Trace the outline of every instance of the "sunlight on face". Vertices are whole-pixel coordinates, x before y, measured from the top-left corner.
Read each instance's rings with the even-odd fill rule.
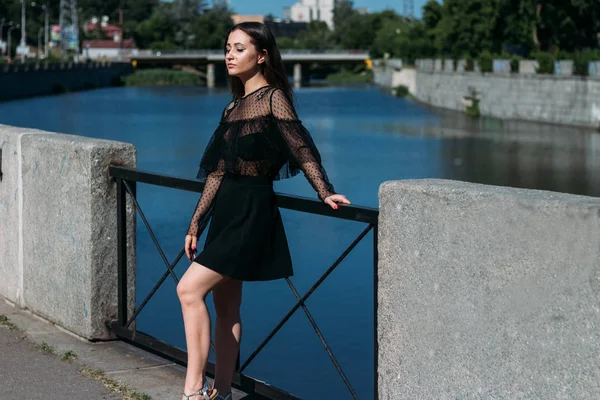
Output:
[[[237,29],[229,35],[225,49],[225,58],[228,74],[232,76],[242,76],[253,75],[259,70],[259,64],[263,62],[263,58],[257,51],[255,46],[251,41],[251,37],[241,30]]]

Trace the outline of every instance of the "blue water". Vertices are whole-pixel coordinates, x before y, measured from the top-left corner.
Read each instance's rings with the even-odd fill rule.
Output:
[[[306,88],[298,91],[298,113],[320,149],[326,169],[338,192],[346,194],[354,204],[377,207],[378,186],[386,180],[421,178],[442,178],[501,185],[551,190],[596,196],[600,195],[599,135],[589,130],[487,119],[472,121],[459,114],[435,111],[407,100],[394,98],[372,87],[357,88]],[[0,123],[132,143],[137,147],[138,169],[193,179],[204,148],[229,97],[226,91],[191,88],[118,88],[0,103]],[[372,237],[370,233],[306,303],[360,398],[371,399],[373,391],[373,290]],[[350,398],[348,393],[302,310],[298,311],[244,373],[306,398]],[[282,210],[295,268],[293,281],[302,296],[364,228],[364,224]],[[169,261],[180,252],[198,194],[138,184],[138,200]],[[244,286],[242,363],[296,302],[285,281],[263,283],[249,283]],[[182,317],[173,282],[169,277],[137,319],[138,330],[185,349]],[[137,220],[137,302],[141,302],[166,269],[140,218]],[[292,179],[275,183],[275,191],[316,198],[312,188],[301,175]],[[180,277],[189,264],[184,258],[175,268]]]

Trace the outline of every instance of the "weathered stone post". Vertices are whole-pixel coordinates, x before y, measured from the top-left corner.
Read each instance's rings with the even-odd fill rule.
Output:
[[[551,398],[596,399],[600,398],[600,265],[600,199],[543,191],[506,188],[441,180],[387,181],[380,188],[377,337],[378,343],[377,377],[380,400],[421,399],[482,399]]]
[[[210,88],[214,88],[215,86],[215,79],[216,81],[215,74],[215,64],[210,62],[207,66],[207,87]]]
[[[106,324],[117,317],[117,234],[116,184],[108,175],[108,167],[113,164],[136,167],[136,150],[131,144],[71,135],[58,134],[0,125],[0,141],[3,153],[2,162],[3,177],[0,187],[0,295],[76,334],[87,339],[106,339],[110,337]],[[131,313],[135,304],[135,215],[132,205],[128,200],[128,302]]]
[[[298,89],[299,88],[301,87],[302,83],[302,66],[300,63],[296,63],[295,65],[294,63],[294,88]]]

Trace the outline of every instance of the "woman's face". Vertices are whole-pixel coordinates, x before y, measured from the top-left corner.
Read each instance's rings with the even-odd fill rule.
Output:
[[[260,67],[258,66],[264,62],[264,55],[256,50],[255,45],[251,42],[251,38],[246,33],[238,29],[230,33],[226,44],[225,53],[225,58],[228,74],[232,76],[242,77],[246,76],[250,77],[256,74]]]

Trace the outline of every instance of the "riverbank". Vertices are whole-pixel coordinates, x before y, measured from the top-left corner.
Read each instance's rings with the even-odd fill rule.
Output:
[[[138,70],[122,78],[123,82],[126,86],[199,86],[205,84],[205,80],[199,75],[188,71],[165,69],[144,69]]]
[[[93,63],[84,63],[30,64],[19,65],[21,64],[5,65],[0,68],[0,101],[4,101],[23,98],[48,95],[122,85],[121,78],[133,72],[133,67],[128,63],[95,62]]]
[[[414,95],[417,100],[428,105],[457,111],[466,112],[476,104],[480,115],[506,119],[513,119],[574,126],[578,126],[599,129],[600,122],[600,79],[587,77],[566,77],[540,74],[530,75],[466,72],[455,72],[441,73],[417,71],[415,79],[416,88]]]
[[[426,105],[466,113],[474,117],[485,116],[508,120],[519,120],[600,129],[600,77],[562,76],[546,74],[487,73],[475,72],[448,72],[424,70],[424,68],[404,68],[399,60],[387,60],[374,62],[374,83],[392,93],[404,85],[415,101]]]

